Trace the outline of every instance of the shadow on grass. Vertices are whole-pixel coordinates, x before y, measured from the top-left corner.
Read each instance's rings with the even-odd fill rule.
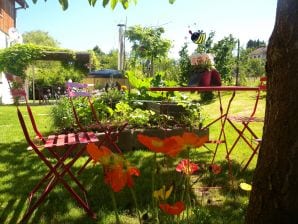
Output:
[[[42,177],[48,172],[47,168],[34,152],[26,150],[27,145],[21,141],[8,144],[1,144],[2,153],[0,159],[1,168],[0,173],[0,223],[10,224],[19,222],[26,211],[28,204],[27,198],[29,193]],[[104,183],[102,169],[99,165],[94,165],[90,164],[79,177],[79,179],[88,192],[88,201],[91,208],[98,216],[98,220],[92,220],[76,202],[64,188],[61,184],[58,184],[31,216],[29,223],[104,223],[105,218],[113,213],[113,209],[109,189]],[[243,199],[239,200],[238,199],[247,196],[245,192],[240,191],[237,187],[231,187],[231,183],[227,164],[224,160],[221,164],[223,172],[218,175],[206,175],[200,179],[201,186],[221,186],[219,193],[223,199],[221,203],[214,204],[200,205],[199,200],[196,201],[196,206],[201,209],[207,209],[207,212],[215,222],[226,220],[222,223],[231,223],[243,216],[245,209]],[[153,153],[146,151],[135,151],[124,154],[132,164],[140,169],[141,173],[140,177],[135,178],[135,185],[134,189],[136,193],[140,211],[147,212],[152,202],[152,169],[155,165]],[[168,187],[173,183],[175,197],[171,202],[180,199],[183,188],[181,188],[182,179],[181,174],[175,171],[175,168],[181,158],[171,159],[158,155],[157,158],[157,172],[155,176],[155,190],[161,188],[164,183]],[[120,213],[127,216],[136,218],[135,205],[133,202],[130,190],[127,188],[116,194],[117,205]],[[232,165],[233,175],[233,180],[235,183],[244,182],[251,182],[253,172],[249,170],[242,173],[237,172],[241,169],[241,165],[233,161]],[[199,163],[205,163],[210,159],[210,155],[209,151],[197,150],[191,153],[191,157]],[[72,169],[74,173],[80,169],[86,158],[80,158]],[[67,180],[67,182],[77,190],[73,182]],[[196,198],[196,191],[191,192],[192,198]],[[195,220],[196,216],[192,218]]]
[[[0,181],[0,223],[18,223],[22,218],[28,207],[28,197],[29,193],[39,181],[48,171],[47,166],[37,156],[34,151],[26,151],[27,145],[22,142],[15,142],[10,144],[1,144],[0,148],[3,149],[0,159],[1,168],[0,173],[1,178]],[[29,223],[57,223],[64,219],[66,223],[75,223],[80,221],[82,223],[96,223],[85,214],[84,210],[80,208],[75,200],[71,196],[69,192],[64,189],[63,185],[58,184],[49,194],[39,207],[35,211],[30,218]],[[95,176],[91,174],[91,170],[87,169],[85,173],[79,178],[81,182],[92,179]],[[75,190],[79,192],[78,187],[66,176],[66,180]],[[38,197],[45,186],[43,186],[35,195],[32,201]],[[97,206],[91,206],[94,211],[99,210]],[[74,167],[73,172],[78,171],[79,167]],[[76,215],[76,217],[71,216]]]

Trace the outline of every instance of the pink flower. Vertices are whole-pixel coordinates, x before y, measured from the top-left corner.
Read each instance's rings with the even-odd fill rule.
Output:
[[[186,174],[187,175],[193,174],[193,173],[199,169],[198,165],[194,163],[191,163],[188,159],[184,159],[180,161],[180,162],[176,167],[176,171],[178,172],[182,172]]]

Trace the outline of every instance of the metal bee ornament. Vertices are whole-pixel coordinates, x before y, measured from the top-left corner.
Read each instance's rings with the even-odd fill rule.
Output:
[[[205,33],[201,30],[196,31],[198,32],[192,32],[190,29],[189,32],[191,35],[191,40],[196,44],[200,44],[204,43],[204,42],[206,38],[206,33]]]

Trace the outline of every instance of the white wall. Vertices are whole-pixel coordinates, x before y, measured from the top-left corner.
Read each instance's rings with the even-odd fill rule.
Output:
[[[13,102],[12,96],[11,96],[9,88],[8,82],[4,74],[5,73],[0,72],[0,104],[12,104]],[[0,49],[8,47],[7,46],[7,38],[6,34],[1,31],[0,32]]]

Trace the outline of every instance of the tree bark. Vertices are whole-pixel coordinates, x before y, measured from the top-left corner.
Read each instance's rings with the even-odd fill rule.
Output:
[[[253,180],[253,189],[251,193],[246,219],[246,223],[256,223],[260,224],[265,223],[298,223],[298,0],[278,0],[275,26],[268,45],[266,70],[267,76],[267,94],[265,120],[263,139]]]

